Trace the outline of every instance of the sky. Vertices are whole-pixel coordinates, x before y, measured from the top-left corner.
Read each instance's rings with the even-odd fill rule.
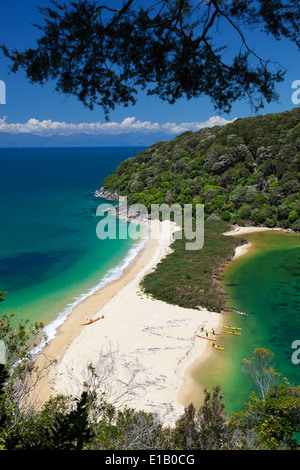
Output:
[[[203,127],[225,124],[237,118],[241,118],[255,115],[247,101],[240,101],[233,104],[232,111],[228,114],[218,114],[209,98],[205,97],[191,100],[180,99],[173,106],[154,97],[148,97],[145,92],[139,92],[137,104],[126,108],[118,106],[110,114],[110,121],[106,122],[103,110],[99,107],[91,111],[83,106],[76,98],[63,95],[56,92],[54,81],[43,86],[29,83],[23,70],[11,75],[9,71],[9,61],[0,50],[0,80],[5,83],[5,105],[0,94],[0,147],[47,146],[77,145],[75,146],[130,145],[147,146],[159,140],[169,140],[186,130],[195,131]],[[299,65],[300,53],[294,45],[285,40],[280,42],[253,32],[249,38],[249,43],[261,57],[272,59],[287,69],[284,82],[278,84],[276,89],[280,97],[279,102],[268,104],[258,114],[265,114],[286,111],[300,105],[292,101],[292,96],[295,91],[292,87],[293,83],[300,80],[300,69]],[[16,48],[20,50],[34,46],[39,33],[32,23],[41,23],[42,18],[38,10],[38,6],[49,6],[50,0],[11,0],[5,3],[1,0],[0,33],[0,43],[4,43],[9,49]],[[229,42],[233,40],[228,29],[220,32]],[[108,4],[113,5],[118,0],[111,0]]]

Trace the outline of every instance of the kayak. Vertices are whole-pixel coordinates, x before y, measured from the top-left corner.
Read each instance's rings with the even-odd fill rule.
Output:
[[[221,347],[216,345],[212,342],[210,344],[215,348],[219,350],[223,350],[225,349]]]
[[[229,326],[224,325],[225,328],[235,330],[242,330],[242,328]]]
[[[204,337],[197,335],[197,337],[207,340],[211,341],[215,341],[216,340]]]
[[[204,329],[203,331],[207,332],[208,333],[215,334],[213,335],[217,335],[220,333],[212,332],[214,331]]]
[[[100,317],[94,320],[92,320],[86,323],[82,324],[82,326],[89,325],[95,322],[99,321],[99,320],[104,318],[104,316],[103,316],[101,317]]]
[[[223,333],[233,335],[241,335],[241,333],[230,331],[223,331]]]
[[[234,312],[243,316],[247,316],[249,315],[244,312],[241,312],[237,310],[233,310]]]

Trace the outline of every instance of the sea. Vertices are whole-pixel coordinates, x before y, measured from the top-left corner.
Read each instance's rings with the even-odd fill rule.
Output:
[[[101,219],[96,212],[98,206],[106,201],[93,195],[96,189],[100,189],[105,178],[116,169],[121,162],[138,154],[142,147],[104,147],[100,148],[19,148],[0,149],[0,166],[1,170],[0,201],[1,226],[0,235],[0,291],[6,291],[5,301],[0,304],[0,313],[14,313],[14,321],[24,320],[28,319],[30,323],[41,322],[45,325],[45,331],[49,340],[55,335],[57,327],[62,323],[75,305],[100,287],[120,277],[123,271],[133,260],[143,245],[144,241],[134,241],[130,239],[99,239],[96,232],[97,226]],[[117,219],[118,224],[128,224]]]

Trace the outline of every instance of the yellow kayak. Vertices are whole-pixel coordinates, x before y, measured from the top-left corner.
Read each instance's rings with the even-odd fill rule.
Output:
[[[241,333],[239,333],[231,331],[223,331],[223,333],[233,335],[241,335]]]
[[[212,342],[209,343],[213,346],[211,347],[213,347],[219,350],[223,350],[225,349],[221,347],[216,345]]]
[[[212,332],[214,331],[204,329],[203,331],[207,332],[208,333],[215,334],[213,335],[217,335],[220,333]]]
[[[229,326],[224,325],[225,328],[235,330],[242,330],[242,328]]]

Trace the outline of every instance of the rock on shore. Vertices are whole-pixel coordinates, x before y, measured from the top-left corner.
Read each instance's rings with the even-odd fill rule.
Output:
[[[94,196],[97,197],[101,197],[105,199],[117,202],[119,201],[119,195],[116,193],[111,193],[103,187],[99,190],[97,190],[94,192]]]

